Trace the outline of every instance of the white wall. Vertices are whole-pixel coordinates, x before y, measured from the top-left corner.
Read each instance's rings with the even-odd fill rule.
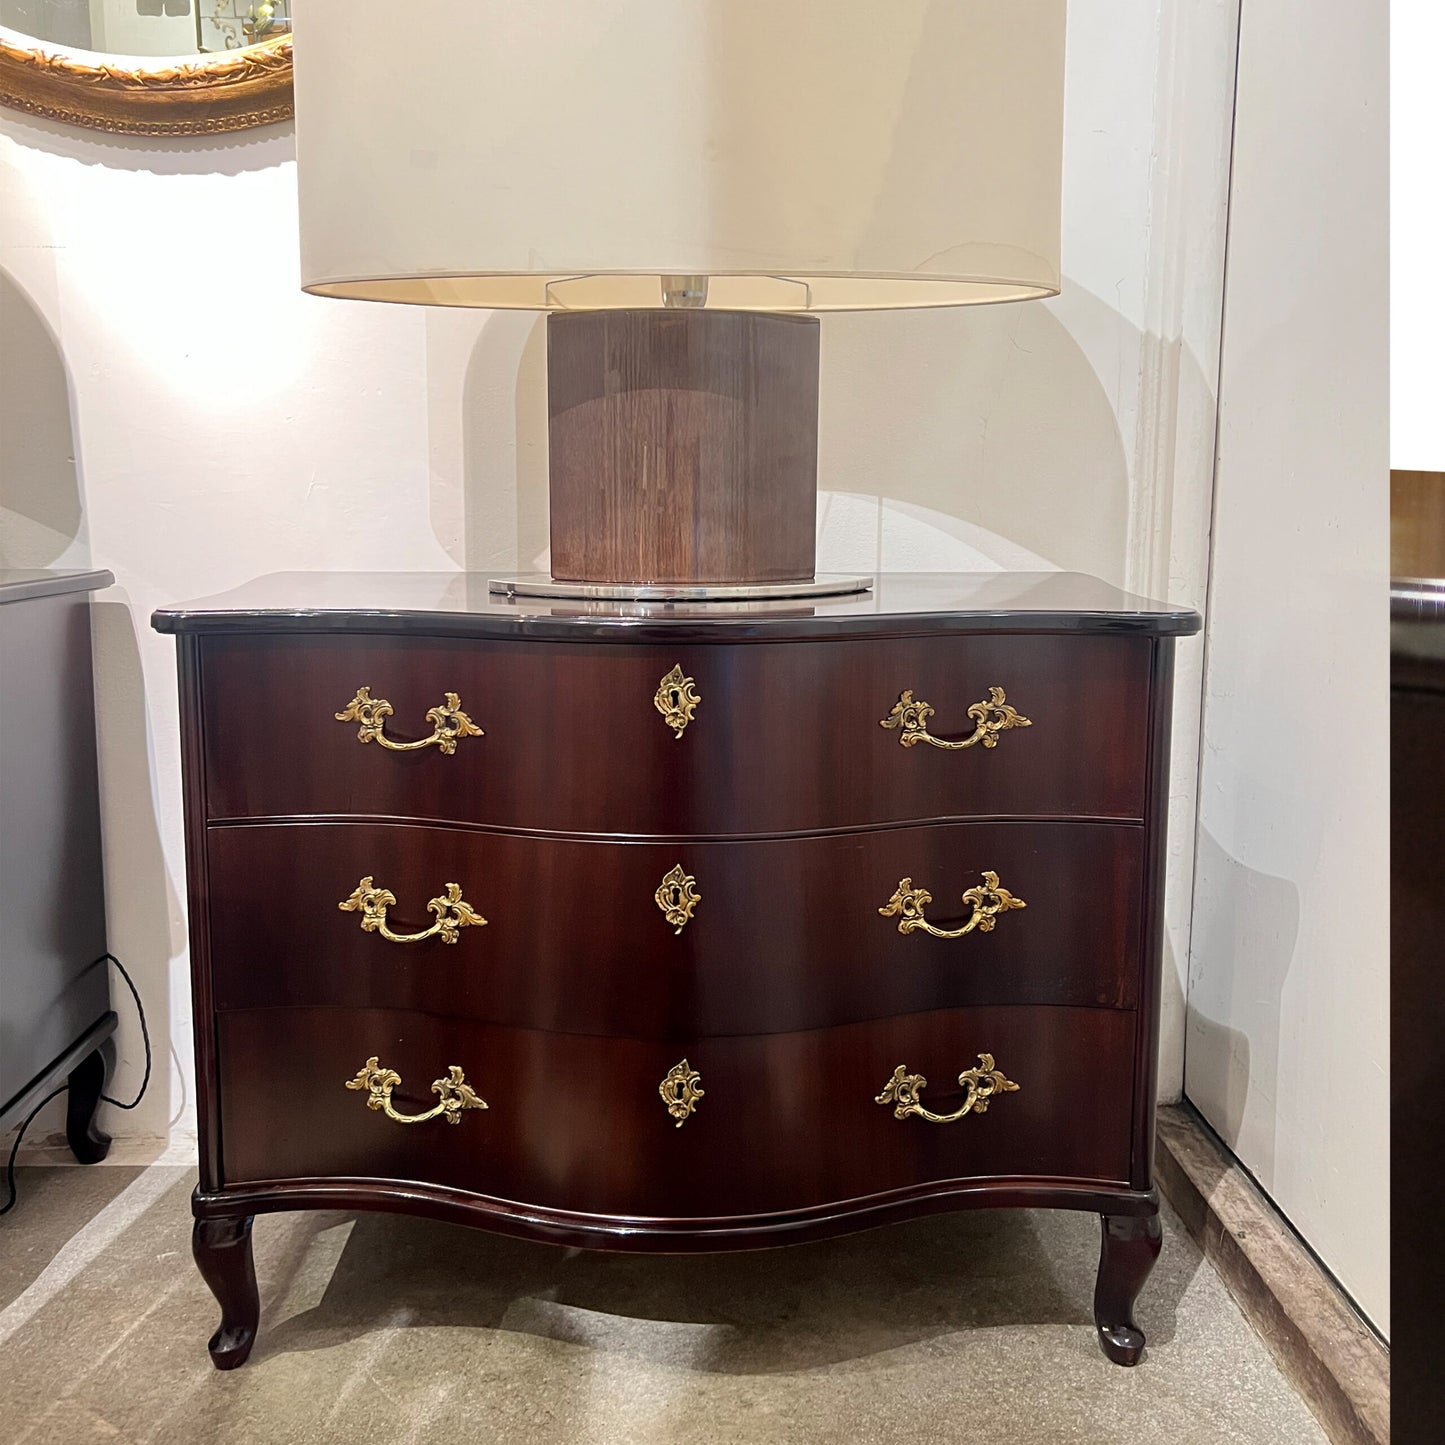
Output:
[[[0,375],[17,381],[0,389],[0,564],[109,566],[119,580],[97,605],[97,662],[112,946],[133,968],[172,1060],[141,1110],[105,1121],[115,1130],[183,1140],[189,1117],[190,1045],[173,646],[148,628],[150,610],[279,569],[497,568],[536,561],[546,544],[543,340],[538,317],[409,309],[310,299],[297,291],[291,134],[279,128],[216,142],[123,142],[42,126],[0,110]],[[1114,0],[1073,9],[1069,36],[1063,296],[1049,303],[824,321],[821,567],[834,568],[1068,567],[1196,605],[1203,602],[1234,25],[1233,0]],[[1181,644],[1179,748],[1161,1091],[1176,1098],[1182,1083],[1183,1008],[1200,642]],[[139,1037],[128,1021],[121,1031],[122,1091],[139,1077]]]
[[[1396,469],[1445,472],[1445,408],[1441,396],[1440,336],[1445,323],[1445,268],[1440,265],[1441,238],[1445,236],[1445,188],[1440,185],[1440,155],[1445,136],[1445,88],[1440,85],[1439,58],[1445,51],[1445,7],[1436,0],[1392,0],[1390,18],[1390,112],[1391,466]]]
[[[1280,0],[1244,7],[1230,226],[1185,1090],[1382,1332],[1389,1330],[1388,1165],[1388,445],[1386,174],[1386,7],[1383,0]]]

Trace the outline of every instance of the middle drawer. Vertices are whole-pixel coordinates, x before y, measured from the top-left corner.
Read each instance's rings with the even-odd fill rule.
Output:
[[[544,1030],[655,1038],[795,1031],[934,1009],[989,1004],[1046,1004],[1132,1008],[1138,993],[1143,833],[1138,826],[1086,823],[950,824],[782,839],[717,842],[583,841],[408,824],[297,823],[213,826],[207,833],[212,974],[216,1007],[335,1006],[420,1010]]]

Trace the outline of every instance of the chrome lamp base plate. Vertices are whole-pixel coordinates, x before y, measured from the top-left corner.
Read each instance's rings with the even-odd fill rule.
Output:
[[[701,603],[797,599],[847,595],[872,589],[873,577],[821,573],[810,579],[779,582],[736,584],[665,584],[645,585],[556,581],[547,574],[525,574],[488,580],[489,592],[511,596],[563,599]]]

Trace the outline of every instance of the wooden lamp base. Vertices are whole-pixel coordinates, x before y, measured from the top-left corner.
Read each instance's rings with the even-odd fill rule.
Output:
[[[523,580],[502,584],[500,590],[651,596],[770,595],[860,590],[865,579],[815,579],[819,333],[815,317],[701,310],[557,312],[548,317],[551,585],[529,588]]]

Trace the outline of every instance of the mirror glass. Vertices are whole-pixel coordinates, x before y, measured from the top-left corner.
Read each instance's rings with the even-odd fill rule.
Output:
[[[0,28],[54,45],[128,57],[175,57],[225,53],[289,35],[291,28],[291,0],[0,0]]]

